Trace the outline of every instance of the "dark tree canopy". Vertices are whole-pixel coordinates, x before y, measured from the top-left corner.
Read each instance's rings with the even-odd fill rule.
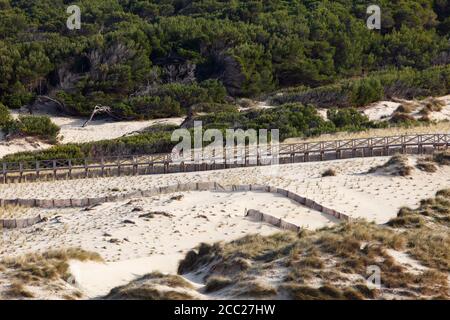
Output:
[[[408,67],[419,71],[437,65],[449,64],[450,2],[445,0],[377,0],[382,10],[382,30],[368,30],[366,9],[374,1],[358,0],[255,0],[251,1],[187,0],[86,0],[77,1],[57,0],[0,0],[0,102],[10,108],[16,108],[36,102],[36,96],[45,95],[60,100],[68,112],[87,115],[96,104],[110,105],[115,113],[124,118],[148,118],[183,114],[193,105],[200,103],[224,103],[227,95],[236,97],[261,95],[280,88],[296,86],[315,87],[328,85],[344,78],[360,77],[372,72],[391,68],[402,69]],[[82,26],[80,30],[69,30],[66,26],[66,7],[75,3],[81,7]],[[375,95],[363,85],[359,90]]]

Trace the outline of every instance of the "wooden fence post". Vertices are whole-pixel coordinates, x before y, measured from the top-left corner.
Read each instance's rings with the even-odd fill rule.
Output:
[[[39,181],[40,177],[40,163],[37,159],[35,166],[37,167],[35,167],[36,171],[36,176]]]
[[[57,179],[56,172],[57,171],[56,166],[56,160],[53,160],[53,177],[55,181]]]
[[[85,174],[84,175],[86,179],[88,176],[88,165],[86,157],[84,160],[84,170]]]
[[[23,162],[20,162],[19,165],[19,183],[22,182],[23,174]]]
[[[72,179],[72,160],[70,159],[68,160],[69,174],[69,178]]]
[[[104,157],[101,157],[101,177],[104,177],[104,168],[105,170],[104,165]]]
[[[138,171],[138,169],[137,160],[135,156],[134,155],[132,159],[133,161],[133,175],[137,175]]]
[[[3,183],[6,184],[7,182],[7,167],[6,163],[3,163]]]

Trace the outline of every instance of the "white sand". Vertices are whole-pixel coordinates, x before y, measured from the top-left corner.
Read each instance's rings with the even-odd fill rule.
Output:
[[[368,116],[369,119],[374,121],[383,120],[389,119],[400,105],[402,104],[401,102],[385,101],[380,101],[363,108],[363,113]],[[431,120],[440,121],[450,120],[450,95],[441,97],[437,97],[437,99],[442,101],[446,104],[441,111],[437,112],[431,112],[429,116]],[[410,115],[419,120],[422,116],[419,112],[422,108],[421,106]],[[421,101],[415,101],[403,100],[406,102],[414,102],[418,103]]]
[[[83,128],[82,126],[87,119],[76,118],[67,116],[56,116],[45,113],[36,113],[36,115],[48,115],[54,123],[60,126],[61,130],[58,138],[61,143],[80,143],[94,141],[106,140],[118,138],[126,135],[133,134],[155,125],[180,125],[184,120],[184,118],[172,118],[141,121],[126,121],[120,122],[105,120],[94,120],[87,126]],[[13,139],[6,141],[4,134],[0,130],[0,158],[10,154],[21,152],[45,150],[53,146],[31,137]],[[17,111],[12,111],[12,115],[15,119],[21,114]]]
[[[108,262],[105,264],[72,262],[73,274],[81,290],[90,297],[107,294],[111,288],[124,284],[137,277],[153,271],[176,273],[179,260],[183,258],[187,251],[195,247],[201,242],[229,241],[250,233],[269,234],[280,230],[264,223],[251,221],[244,216],[246,207],[261,210],[267,210],[270,203],[270,214],[312,229],[333,225],[336,220],[297,204],[280,195],[260,192],[238,192],[230,193],[205,191],[200,192],[177,193],[185,196],[180,200],[171,200],[171,195],[133,200],[132,203],[122,202],[104,204],[91,211],[83,211],[79,209],[49,210],[33,210],[49,217],[49,221],[25,230],[6,230],[4,234],[4,246],[0,255],[6,256],[59,247],[79,247],[99,253]],[[152,211],[165,211],[174,217],[157,216],[147,219],[138,216]],[[135,207],[141,207],[143,211],[132,212]],[[59,215],[58,222],[51,218]],[[136,223],[124,223],[125,219]]]
[[[14,139],[10,141],[5,141],[4,135],[0,131],[0,158],[10,154],[21,152],[30,151],[35,151],[47,149],[51,147],[52,145],[39,141],[31,137]]]
[[[401,104],[401,103],[389,101],[381,101],[372,104],[365,108],[363,112],[369,119],[370,120],[374,121],[378,120],[382,120],[390,117]]]
[[[61,128],[60,135],[59,133],[60,142],[65,143],[79,143],[118,138],[131,133],[140,131],[151,126],[158,125],[166,125],[170,124],[179,125],[184,121],[184,118],[169,118],[152,120],[138,121],[126,121],[96,120],[95,118],[84,128],[81,126],[88,120],[84,118],[78,118],[67,116],[57,116],[46,113],[38,113],[35,115],[46,115],[50,117],[52,121]],[[12,113],[13,117],[17,118],[20,112],[14,111]]]
[[[362,217],[379,223],[383,223],[395,216],[399,208],[403,206],[417,206],[420,200],[434,195],[435,192],[450,185],[450,167],[442,167],[435,173],[424,173],[416,169],[411,177],[400,177],[373,175],[364,174],[371,168],[385,163],[390,157],[349,159],[325,162],[317,162],[281,165],[277,167],[256,167],[214,171],[159,175],[101,178],[85,180],[79,180],[0,185],[0,198],[21,198],[64,199],[112,195],[119,193],[126,193],[136,190],[146,190],[156,187],[190,182],[215,181],[225,185],[250,183],[268,185],[284,188],[312,199],[324,205],[343,212],[354,217]],[[338,172],[338,176],[321,178],[321,174],[328,168],[333,168]],[[119,192],[111,191],[115,188],[120,188]]]
[[[149,272],[157,270],[175,274],[178,262],[188,250],[203,242],[229,241],[250,233],[269,234],[280,231],[274,227],[263,223],[252,221],[244,217],[245,209],[257,209],[311,229],[323,227],[335,223],[329,217],[303,207],[280,195],[261,192],[239,192],[231,193],[204,191],[179,193],[185,196],[179,201],[170,199],[174,194],[135,199],[130,203],[126,201],[102,204],[90,212],[75,208],[48,210],[36,208],[28,210],[30,215],[41,213],[50,218],[47,222],[22,230],[3,230],[3,240],[0,257],[59,247],[78,247],[97,252],[107,260],[106,264],[72,262],[73,273],[81,290],[89,297],[105,294],[112,288]],[[196,181],[216,181],[225,184],[241,184],[252,183],[270,185],[285,188],[355,217],[361,217],[381,224],[396,216],[401,206],[416,207],[421,199],[432,197],[437,190],[450,187],[450,167],[440,167],[436,173],[426,173],[416,170],[411,177],[397,177],[365,173],[369,168],[385,163],[389,157],[383,157],[283,165],[278,167],[257,167],[203,172],[148,176],[124,177],[5,185],[0,185],[0,198],[32,197],[49,198],[68,198],[114,194],[111,188],[119,188],[121,192]],[[163,211],[169,213],[174,217],[157,216],[146,220],[138,216],[151,211]],[[322,178],[321,173],[330,167],[337,171],[338,176]],[[143,211],[132,211],[136,207],[142,207]],[[124,223],[125,219],[136,223]],[[58,219],[50,219],[59,215]]]

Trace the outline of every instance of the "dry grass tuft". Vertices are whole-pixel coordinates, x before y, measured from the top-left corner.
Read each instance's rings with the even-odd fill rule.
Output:
[[[421,103],[424,107],[424,109],[426,109],[430,111],[431,112],[438,112],[442,111],[443,107],[445,106],[445,102],[436,98],[432,97],[431,97],[422,101]]]
[[[418,104],[414,102],[409,102],[405,101],[394,111],[396,112],[403,113],[407,113],[409,114],[413,112],[417,109],[418,105]]]
[[[13,270],[13,274],[16,279],[20,279],[26,283],[30,283],[37,282],[41,280],[52,280],[60,278],[64,280],[68,279],[70,275],[68,271],[69,267],[68,263],[70,259],[84,261],[90,260],[95,261],[103,261],[101,257],[96,253],[89,252],[78,248],[70,248],[66,249],[52,250],[41,253],[32,253],[17,257],[5,258],[2,262],[5,268]]]
[[[242,281],[238,282],[234,288],[233,297],[245,297],[260,298],[264,298],[271,297],[277,295],[277,291],[275,287],[261,281],[255,280],[248,281]]]
[[[411,115],[406,113],[399,112],[395,112],[391,117],[389,121],[392,123],[401,123],[414,122],[415,120],[414,116]]]
[[[6,292],[6,296],[13,298],[34,298],[34,294],[30,292],[30,291],[26,289],[24,283],[17,281],[13,281],[9,287]]]
[[[441,219],[449,200],[450,190],[438,192],[437,198],[424,201],[419,209],[402,208],[397,219],[384,226],[362,221],[341,224],[334,227],[300,234],[281,233],[266,237],[255,235],[247,236],[235,241],[213,245],[203,245],[196,249],[195,256],[191,256],[189,272],[202,272],[208,279],[205,292],[217,291],[226,287],[230,298],[252,298],[288,297],[294,299],[373,299],[394,297],[401,298],[419,298],[448,297],[448,284],[443,274],[450,270],[450,247],[448,230],[436,232],[436,228],[427,228],[431,222],[446,228],[446,222]],[[387,249],[405,252],[430,269],[425,273],[409,272],[409,266],[402,264],[389,254]],[[383,291],[369,289],[365,284],[369,265],[375,265],[381,268]],[[247,262],[245,268],[235,267],[237,258]],[[274,281],[273,274],[279,274],[279,281]]]
[[[367,172],[372,173],[376,173],[387,174],[397,176],[407,176],[411,175],[414,168],[409,165],[408,157],[404,155],[399,154],[390,158],[385,164],[372,168]]]
[[[218,276],[212,276],[210,277],[209,277],[205,286],[205,291],[207,292],[211,292],[218,291],[232,284],[232,280],[228,277]]]
[[[450,152],[449,150],[445,150],[447,151],[434,153],[433,158],[434,161],[440,165],[450,165]]]
[[[156,272],[142,277],[129,283],[129,284],[112,289],[105,299],[112,300],[190,300],[195,299],[193,287],[190,283],[183,278],[177,275],[166,275]]]
[[[429,161],[423,159],[419,159],[416,165],[416,166],[419,170],[430,173],[436,172],[438,168],[437,168],[435,164]]]
[[[336,176],[336,171],[334,169],[330,168],[328,169],[322,173],[322,177]]]
[[[314,287],[296,284],[291,282],[283,285],[282,289],[286,291],[291,298],[297,300],[342,300],[346,299],[353,300],[373,299],[378,295],[375,289],[370,289],[363,285],[357,285],[353,287],[344,287],[340,288],[330,284],[326,284],[320,287]]]

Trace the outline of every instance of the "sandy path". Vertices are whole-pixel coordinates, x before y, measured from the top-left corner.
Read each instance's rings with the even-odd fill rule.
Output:
[[[93,141],[108,140],[118,138],[131,133],[137,132],[154,125],[180,125],[184,120],[184,118],[173,118],[139,121],[130,121],[116,122],[105,120],[94,120],[86,127],[82,128],[82,125],[85,123],[86,119],[77,118],[65,116],[59,116],[49,115],[51,120],[61,128],[59,138],[61,143],[81,143]],[[14,139],[6,142],[4,135],[0,130],[0,158],[10,154],[18,153],[19,152],[44,150],[53,146],[37,140],[31,137]],[[12,111],[12,117],[17,118],[20,114],[16,111]],[[47,115],[46,113],[36,113],[36,115],[42,114]]]
[[[52,121],[61,128],[59,136],[62,143],[80,143],[92,141],[96,141],[110,139],[114,139],[136,131],[140,131],[148,127],[156,125],[167,125],[171,124],[175,125],[179,125],[185,120],[181,117],[173,118],[165,118],[152,120],[138,121],[120,121],[120,122],[108,120],[94,120],[89,123],[89,125],[83,128],[82,126],[86,121],[88,119],[65,116],[60,116],[52,115],[47,113],[37,112],[36,115],[45,115],[50,117]],[[12,115],[15,119],[21,114],[17,111],[13,111]]]
[[[401,206],[417,206],[420,200],[432,196],[439,190],[450,186],[450,167],[442,167],[435,173],[424,173],[416,169],[411,177],[399,177],[365,174],[370,169],[387,161],[387,156],[378,158],[349,159],[327,162],[317,162],[281,165],[277,167],[258,167],[164,175],[100,178],[96,179],[0,185],[0,197],[6,199],[23,198],[64,199],[99,196],[105,196],[121,193],[126,193],[136,190],[146,190],[156,187],[181,183],[208,181],[215,181],[224,185],[253,183],[274,186],[287,189],[316,201],[324,205],[355,217],[362,217],[379,223],[383,223],[395,216]],[[321,173],[331,167],[339,174],[335,177],[321,177]]]
[[[235,192],[231,193],[202,191],[196,192],[176,193],[184,197],[180,200],[173,200],[171,195],[166,195],[129,201],[102,204],[90,212],[79,209],[49,210],[31,209],[48,217],[49,221],[24,230],[4,230],[2,247],[0,257],[60,247],[80,247],[98,253],[108,262],[104,264],[72,262],[72,271],[80,289],[90,297],[106,294],[114,287],[124,284],[137,277],[153,271],[176,273],[179,260],[183,258],[187,251],[195,247],[201,242],[229,241],[250,233],[270,234],[281,230],[267,224],[253,221],[244,217],[246,207],[263,211],[269,209],[271,214],[310,229],[315,229],[332,225],[338,221],[320,213],[299,205],[280,195],[262,192]],[[167,212],[169,217],[156,214],[151,218],[143,218],[138,216],[155,211]]]
[[[29,209],[29,215],[40,213],[50,218],[47,222],[22,230],[3,230],[0,257],[59,247],[78,247],[97,252],[106,259],[107,264],[73,263],[72,267],[80,289],[90,297],[106,294],[113,287],[124,284],[140,275],[156,270],[174,273],[179,260],[187,251],[203,242],[229,241],[250,233],[269,234],[280,230],[272,226],[244,218],[245,209],[256,209],[311,229],[323,227],[335,223],[327,217],[298,205],[281,195],[262,192],[227,192],[193,191],[103,204],[90,211],[74,208],[52,210],[35,208]],[[450,167],[440,167],[436,173],[426,173],[416,170],[410,177],[395,177],[366,173],[370,168],[385,163],[389,157],[377,158],[365,158],[283,165],[276,167],[258,167],[164,175],[108,178],[4,185],[0,185],[0,197],[9,198],[25,197],[65,198],[114,194],[113,188],[119,188],[121,192],[149,189],[153,187],[198,181],[215,181],[225,184],[263,184],[285,188],[354,217],[361,217],[381,224],[396,216],[401,206],[416,207],[423,198],[432,197],[438,190],[450,187]],[[172,216],[156,215],[146,219],[138,216],[152,211],[164,211]],[[337,176],[321,178],[321,173],[331,167],[337,172]],[[180,201],[171,198],[175,195],[184,195]]]

